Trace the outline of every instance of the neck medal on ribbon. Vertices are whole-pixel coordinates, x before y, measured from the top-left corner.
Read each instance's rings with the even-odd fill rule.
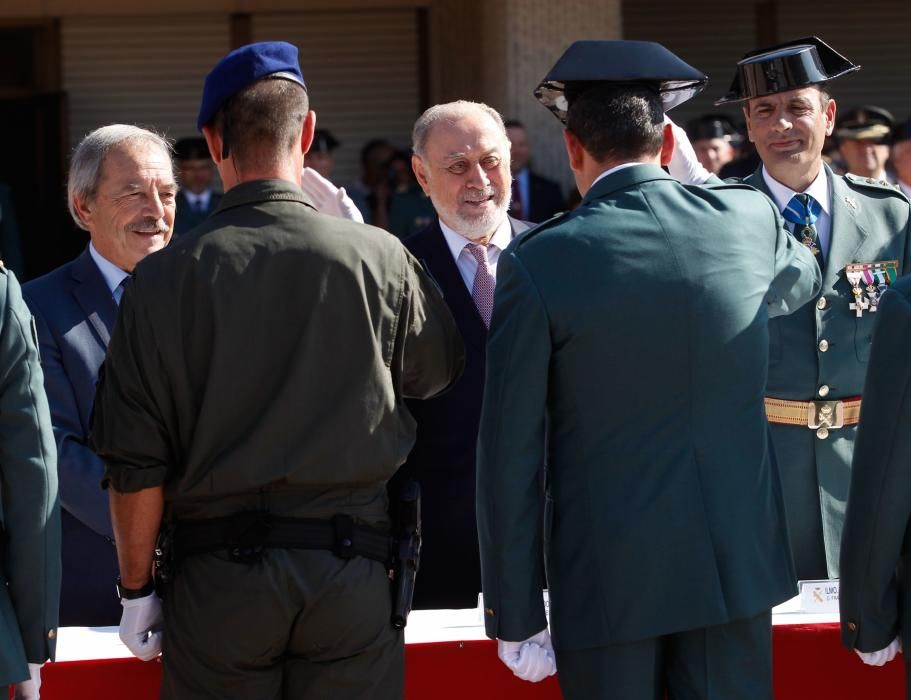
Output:
[[[897,276],[898,262],[894,260],[865,263],[853,263],[846,266],[845,273],[851,285],[854,301],[849,304],[849,308],[854,311],[858,318],[862,317],[864,311],[868,310],[872,313],[877,311],[879,302],[883,292],[894,282]]]

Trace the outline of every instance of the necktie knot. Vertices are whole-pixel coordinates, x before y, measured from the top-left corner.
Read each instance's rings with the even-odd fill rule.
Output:
[[[795,224],[811,225],[815,224],[818,219],[822,209],[821,203],[816,200],[810,195],[806,193],[798,193],[793,196],[786,207],[783,213],[784,218],[788,221]]]
[[[468,243],[466,247],[477,262],[489,267],[489,263],[487,253],[487,246],[472,243]]]

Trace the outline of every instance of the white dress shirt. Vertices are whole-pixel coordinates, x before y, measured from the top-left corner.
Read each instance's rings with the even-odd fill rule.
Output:
[[[195,211],[203,210],[204,211],[208,209],[211,194],[211,190],[207,189],[201,193],[197,194],[188,191],[184,191],[184,196],[194,212]]]
[[[474,278],[477,270],[478,262],[465,248],[471,241],[456,232],[440,220],[439,223],[444,236],[457,267],[470,294],[473,289]],[[512,239],[512,229],[508,217],[504,217],[503,221],[491,237],[487,247],[487,254],[491,275],[496,278],[497,263],[501,252],[508,246]]]
[[[821,204],[822,210],[815,225],[817,231],[820,249],[824,257],[828,256],[831,239],[831,200],[829,184],[824,167],[820,167],[820,171],[812,183],[803,192],[811,196]],[[762,175],[765,182],[779,211],[783,212],[793,196],[798,193],[771,177],[763,166]],[[789,230],[793,225],[787,222]]]
[[[90,241],[89,248],[89,253],[97,266],[116,303],[119,304],[123,291],[121,284],[125,278],[130,277],[129,273],[123,270],[105,258],[100,254]]]

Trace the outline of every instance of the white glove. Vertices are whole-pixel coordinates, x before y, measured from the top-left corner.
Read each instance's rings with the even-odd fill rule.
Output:
[[[321,213],[364,223],[363,217],[351,198],[347,194],[342,186],[338,188],[312,168],[306,167],[302,171],[301,184],[302,190],[313,200],[317,210]]]
[[[546,628],[524,642],[515,642],[498,640],[498,655],[500,659],[517,677],[530,682],[537,682],[556,673],[556,665],[555,656],[548,629]]]
[[[121,600],[123,611],[119,628],[119,635],[121,640],[133,654],[141,660],[148,661],[158,656],[161,650],[162,628],[163,619],[161,602],[156,592],[144,597],[130,600],[126,599]]]
[[[900,638],[896,637],[886,648],[873,652],[863,652],[856,650],[855,651],[865,664],[873,666],[881,666],[892,660],[898,652],[902,650],[902,646]]]
[[[703,185],[712,174],[701,165],[684,129],[676,125],[666,114],[664,124],[671,125],[675,141],[675,147],[670,161],[667,165],[670,175],[683,184],[694,185]]]
[[[30,678],[15,685],[14,690],[14,700],[39,700],[40,696],[40,688],[41,684],[40,671],[43,664],[28,663]]]

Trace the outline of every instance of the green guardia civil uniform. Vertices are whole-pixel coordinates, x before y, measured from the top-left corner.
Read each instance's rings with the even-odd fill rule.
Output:
[[[538,226],[514,241],[499,259],[496,299],[488,344],[486,383],[478,452],[478,516],[486,629],[490,637],[523,641],[545,627],[539,552],[544,548],[550,600],[550,626],[565,697],[644,698],[646,679],[662,662],[647,664],[628,693],[585,685],[594,675],[578,659],[592,650],[606,650],[599,663],[640,642],[757,619],[767,641],[755,659],[740,659],[733,644],[711,681],[735,686],[713,698],[769,697],[769,608],[795,594],[795,582],[781,492],[764,413],[769,316],[792,312],[817,294],[820,274],[811,253],[783,228],[780,216],[767,198],[745,186],[686,187],[654,165],[636,164],[608,174],[593,185],[578,209]],[[546,496],[542,499],[537,474],[545,462]]]
[[[458,378],[463,364],[463,345],[440,292],[398,240],[379,229],[318,213],[298,186],[280,179],[245,182],[226,192],[217,211],[205,223],[140,263],[124,296],[99,384],[92,435],[95,448],[106,464],[106,477],[119,493],[164,486],[166,522],[207,519],[253,510],[280,517],[328,519],[337,514],[350,515],[359,523],[388,530],[386,482],[406,458],[415,438],[415,424],[403,400],[434,396]],[[391,628],[389,579],[384,564],[359,556],[343,560],[327,550],[268,548],[258,561],[234,561],[224,551],[185,557],[164,594],[163,698],[399,698],[403,683],[403,634]]]
[[[29,677],[27,663],[42,663],[54,657],[61,581],[59,508],[56,466],[56,450],[38,353],[36,335],[31,314],[22,298],[19,284],[14,275],[0,264],[0,505],[0,521],[3,531],[1,571],[4,585],[0,589],[0,685],[21,682]]]
[[[866,271],[876,279],[877,293],[896,276],[904,275],[911,260],[911,210],[905,196],[884,182],[850,175],[836,176],[825,164],[832,206],[830,246],[824,257],[822,289],[814,301],[793,314],[769,321],[769,361],[767,397],[796,401],[840,401],[862,397],[864,380],[870,361],[872,335],[878,312],[861,309],[861,316],[850,306],[856,302],[848,265],[862,266],[879,263]],[[840,545],[851,474],[851,463],[857,425],[821,430],[803,426],[771,423],[772,437],[778,460],[798,578],[805,579],[838,578]],[[771,197],[760,169],[743,181]],[[869,305],[866,281],[862,281],[862,300]]]
[[[857,436],[841,552],[840,608],[843,641],[847,647],[869,652],[885,648],[899,635],[903,643],[908,678],[908,651],[911,647],[911,588],[908,578],[911,569],[911,546],[907,534],[911,521],[911,370],[908,353],[911,342],[911,277],[905,277],[894,284],[884,295],[877,315],[869,370],[866,378],[861,421]],[[911,698],[911,682],[906,691]]]

